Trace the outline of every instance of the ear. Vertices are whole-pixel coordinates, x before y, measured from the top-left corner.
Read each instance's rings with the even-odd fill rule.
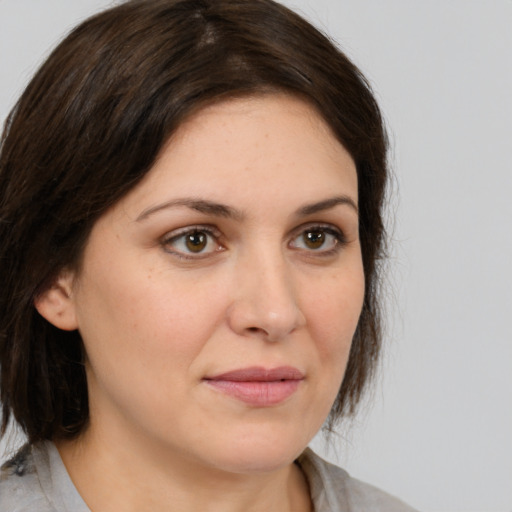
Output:
[[[52,285],[34,300],[34,305],[39,314],[56,327],[60,329],[70,331],[78,328],[75,306],[72,293],[74,276],[74,273],[67,270],[63,270]]]

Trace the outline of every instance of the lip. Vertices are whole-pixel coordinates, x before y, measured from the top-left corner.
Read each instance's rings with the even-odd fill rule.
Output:
[[[295,393],[304,377],[303,373],[296,368],[289,366],[284,366],[271,369],[260,367],[250,367],[231,371],[205,378],[204,382],[216,390],[245,403],[257,407],[266,407],[280,404]]]

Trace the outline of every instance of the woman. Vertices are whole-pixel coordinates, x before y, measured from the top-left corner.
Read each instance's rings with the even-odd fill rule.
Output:
[[[353,411],[372,374],[379,353],[378,264],[385,243],[381,215],[386,179],[386,139],[378,108],[362,75],[330,41],[297,15],[270,0],[131,0],[84,22],[61,43],[33,79],[7,121],[0,160],[1,314],[0,364],[4,430],[12,415],[28,436],[28,443],[2,470],[0,510],[63,511],[175,510],[270,511],[412,510],[396,499],[354,479],[305,448],[327,419],[327,429]]]

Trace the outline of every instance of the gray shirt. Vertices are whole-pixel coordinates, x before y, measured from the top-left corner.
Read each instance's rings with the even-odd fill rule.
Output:
[[[0,512],[91,512],[72,483],[54,443],[47,442],[32,446],[27,445],[18,452],[16,456],[2,466],[0,474]],[[346,471],[326,462],[307,448],[297,461],[307,478],[310,488],[315,512],[414,512],[414,510],[395,498],[371,486],[350,477]]]

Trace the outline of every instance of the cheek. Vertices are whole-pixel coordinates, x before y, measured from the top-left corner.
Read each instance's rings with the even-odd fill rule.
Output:
[[[332,275],[323,283],[322,292],[307,295],[307,301],[303,302],[304,308],[308,313],[307,317],[310,337],[312,341],[308,351],[306,360],[310,362],[309,370],[311,389],[311,398],[308,403],[308,415],[312,418],[308,432],[311,437],[318,431],[328,415],[339,392],[345,372],[353,336],[357,326],[362,306],[364,294],[364,279],[363,274],[358,272],[350,273],[339,272]]]
[[[103,373],[116,372],[121,361],[127,366],[132,366],[132,371],[146,371],[150,366],[152,373],[158,374],[158,367],[169,369],[169,360],[175,367],[186,367],[200,352],[218,323],[223,320],[219,305],[221,301],[221,291],[203,282],[195,282],[189,278],[179,278],[164,271],[137,272],[137,266],[132,265],[129,272],[119,267],[115,273],[93,274],[94,278],[88,279],[86,274],[82,292],[78,298],[78,309],[80,329],[90,361],[99,365]]]
[[[195,383],[196,373],[190,371],[207,343],[220,318],[218,303],[196,286],[190,286],[175,279],[166,279],[164,274],[134,274],[133,269],[131,274],[124,272],[102,276],[94,281],[89,280],[80,297],[80,327],[88,359],[87,367],[90,396],[93,406],[102,411],[111,410],[111,404],[115,404],[115,409],[123,411],[135,422],[145,415],[149,417],[155,410],[171,412],[177,408],[186,410],[187,389]],[[118,275],[128,276],[117,280]]]
[[[318,353],[328,364],[333,359],[339,364],[340,360],[346,360],[353,336],[357,326],[362,307],[364,296],[364,276],[362,270],[346,275],[335,275],[326,282],[322,292],[315,297],[310,297],[308,309],[309,313],[309,324],[312,336],[316,341]]]

